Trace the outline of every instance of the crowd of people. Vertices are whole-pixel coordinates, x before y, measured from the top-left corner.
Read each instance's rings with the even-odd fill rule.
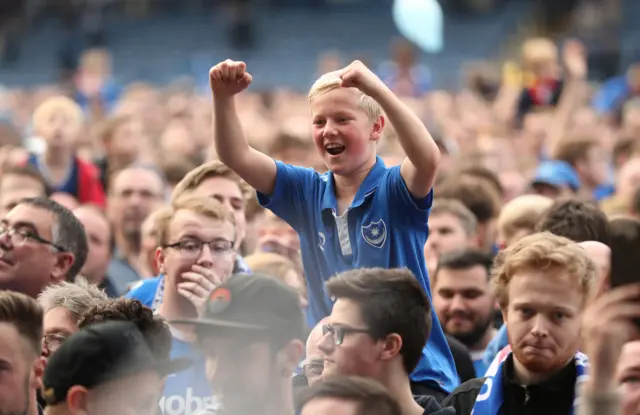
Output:
[[[0,413],[11,415],[51,414],[281,415],[348,414],[389,415],[456,414],[494,415],[561,414],[634,415],[640,413],[640,281],[635,274],[640,238],[640,66],[597,87],[588,83],[587,49],[575,39],[559,47],[548,39],[535,38],[523,44],[521,62],[507,64],[497,85],[478,72],[462,92],[433,90],[406,44],[398,47],[396,59],[377,74],[358,60],[345,64],[333,56],[325,58],[307,95],[276,89],[267,93],[251,93],[252,74],[244,62],[227,60],[211,67],[209,96],[203,96],[181,84],[159,89],[143,84],[120,86],[111,73],[109,53],[89,49],[71,86],[2,91],[0,149]]]

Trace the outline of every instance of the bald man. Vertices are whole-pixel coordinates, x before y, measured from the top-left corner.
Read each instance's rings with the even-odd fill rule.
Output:
[[[594,241],[586,241],[579,243],[587,252],[589,256],[595,263],[599,270],[597,286],[598,290],[594,295],[599,296],[604,290],[608,289],[608,282],[611,264],[611,249],[606,245],[600,242]]]
[[[324,318],[316,325],[310,333],[306,343],[306,357],[303,364],[304,374],[307,379],[309,387],[321,379],[324,362],[324,356],[318,347],[318,344],[323,338],[322,326],[326,323],[328,319]]]

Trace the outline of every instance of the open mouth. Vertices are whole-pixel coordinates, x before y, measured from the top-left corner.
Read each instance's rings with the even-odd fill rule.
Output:
[[[339,155],[339,154],[343,153],[346,148],[345,146],[340,144],[334,143],[330,144],[327,144],[325,147],[326,152],[329,154],[333,156]]]

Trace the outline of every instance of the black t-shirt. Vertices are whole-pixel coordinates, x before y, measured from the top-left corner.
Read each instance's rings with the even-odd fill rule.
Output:
[[[473,361],[466,346],[458,340],[446,334],[446,338],[452,353],[458,375],[460,379],[461,383],[465,382],[476,377],[475,369],[473,363]]]

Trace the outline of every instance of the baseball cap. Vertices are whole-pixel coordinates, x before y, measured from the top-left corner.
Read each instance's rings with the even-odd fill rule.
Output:
[[[148,370],[156,371],[162,377],[188,368],[192,363],[190,359],[181,359],[158,361],[151,352],[143,335],[134,323],[126,321],[111,321],[91,325],[70,336],[48,360],[43,379],[44,389],[44,398],[47,405],[54,405],[65,401],[70,388],[77,385],[91,389],[106,382],[119,379]]]
[[[195,325],[197,332],[213,333],[217,329],[228,328],[273,334],[279,336],[282,340],[302,339],[306,338],[304,318],[298,296],[294,290],[276,278],[253,274],[239,273],[233,275],[213,291],[206,302],[203,314],[197,319],[185,319],[170,321],[171,324],[188,324]]]
[[[557,160],[551,160],[547,161],[543,161],[537,168],[532,181],[532,185],[539,184],[545,184],[556,187],[569,187],[575,191],[579,190],[580,186],[580,180],[574,168],[568,162]]]

